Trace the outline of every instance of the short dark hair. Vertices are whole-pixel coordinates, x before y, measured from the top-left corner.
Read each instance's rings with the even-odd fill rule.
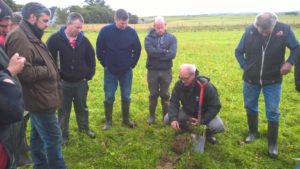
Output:
[[[51,15],[51,11],[48,8],[41,4],[36,2],[29,2],[31,3],[27,3],[22,9],[22,15],[23,19],[27,20],[28,18],[29,20],[30,15],[33,14],[37,15],[38,16],[42,14],[43,13],[44,13],[49,16]]]
[[[22,18],[21,14],[18,12],[14,12],[12,17],[11,20],[13,23],[19,24],[21,22]]]
[[[115,13],[115,15],[116,19],[120,19],[124,21],[128,19],[129,17],[128,12],[127,14],[126,10],[122,9],[118,9]]]
[[[74,21],[78,19],[81,23],[85,23],[84,22],[83,16],[79,13],[75,12],[71,12],[68,16],[67,18],[67,22],[68,24],[72,24]]]
[[[0,0],[0,22],[1,20],[10,19],[12,16],[12,11],[10,7],[2,0]]]

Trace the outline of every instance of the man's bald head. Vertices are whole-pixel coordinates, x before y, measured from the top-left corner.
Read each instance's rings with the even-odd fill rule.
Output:
[[[165,20],[164,17],[160,16],[158,16],[154,18],[154,24],[165,24]]]
[[[160,16],[158,16],[154,18],[154,28],[156,33],[160,36],[162,36],[166,31],[166,23],[164,17]]]

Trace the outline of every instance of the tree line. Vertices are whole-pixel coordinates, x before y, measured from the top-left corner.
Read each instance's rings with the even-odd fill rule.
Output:
[[[83,15],[84,19],[85,19],[85,23],[109,23],[113,22],[114,18],[114,11],[108,6],[110,5],[106,5],[104,0],[85,0],[86,5],[80,6],[75,5],[64,8],[52,7],[50,8],[53,15],[54,14],[56,18],[56,24],[64,24],[66,20],[67,16],[70,12],[77,12]],[[14,0],[2,0],[5,2],[11,7],[13,11],[20,11],[23,6],[15,3]],[[129,12],[129,22],[130,24],[134,24],[138,23],[138,16],[134,15]]]

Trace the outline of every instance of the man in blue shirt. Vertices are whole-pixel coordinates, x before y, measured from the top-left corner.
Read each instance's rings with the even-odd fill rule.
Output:
[[[140,41],[137,34],[135,30],[128,26],[128,22],[129,18],[128,13],[123,9],[118,9],[115,14],[114,23],[107,25],[101,29],[97,39],[96,50],[98,59],[104,68],[104,85],[105,99],[104,103],[105,107],[105,114],[106,122],[103,130],[108,130],[112,122],[112,117],[113,105],[115,98],[115,94],[119,81],[121,92],[122,102],[122,106],[123,124],[131,128],[132,128],[136,125],[133,122],[129,121],[129,114],[130,98],[132,82],[132,70],[138,62],[140,55],[141,50],[141,46]]]
[[[278,154],[277,142],[279,118],[280,114],[278,110],[280,99],[282,76],[288,74],[291,70],[295,56],[299,47],[299,44],[294,34],[289,26],[283,23],[277,21],[277,17],[274,13],[268,12],[257,14],[254,24],[247,27],[235,51],[235,55],[240,65],[244,72],[243,75],[244,84],[243,88],[244,104],[247,114],[249,130],[249,136],[244,140],[248,143],[253,141],[258,135],[258,100],[261,90],[263,91],[266,108],[266,114],[268,121],[268,152],[271,158],[277,158]],[[289,58],[285,62],[285,50],[287,46],[291,51]]]

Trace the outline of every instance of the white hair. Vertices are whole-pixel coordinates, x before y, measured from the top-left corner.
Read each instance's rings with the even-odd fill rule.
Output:
[[[273,28],[274,28],[275,25],[277,21],[277,15],[275,13],[271,12],[262,12],[258,14],[255,19],[254,24],[256,28],[260,28],[264,30],[266,29]]]
[[[194,64],[190,64],[184,63],[186,64],[181,64],[179,70],[179,71],[183,70],[187,70],[190,74],[192,74],[196,72],[196,65]]]
[[[154,24],[157,23],[165,23],[165,21],[164,17],[160,16],[156,16],[154,19]]]

